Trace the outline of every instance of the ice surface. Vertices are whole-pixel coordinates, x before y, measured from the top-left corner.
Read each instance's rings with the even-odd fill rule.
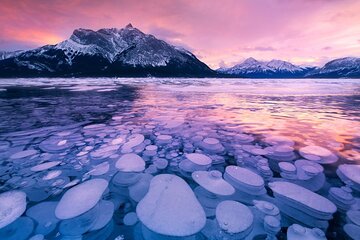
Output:
[[[198,232],[204,227],[206,218],[203,208],[197,200],[192,190],[184,180],[175,175],[165,174],[161,174],[156,176],[151,180],[149,192],[146,195],[137,205],[136,212],[141,222],[148,228],[156,233],[164,235],[181,237],[193,235]]]
[[[9,240],[28,240],[32,232],[34,227],[34,223],[31,218],[27,217],[21,217],[9,225],[5,226],[4,228],[0,228],[0,239]]]
[[[20,217],[25,211],[26,209],[26,195],[24,192],[20,191],[9,191],[0,194],[0,229],[10,224]]]
[[[98,203],[102,196],[108,185],[107,181],[103,179],[93,179],[82,183],[66,191],[59,202],[55,210],[55,214],[57,218],[62,219],[68,219],[76,217],[86,212],[92,208]]]
[[[32,232],[25,240],[41,231],[43,239],[85,239],[92,240],[111,239],[122,235],[126,239],[146,239],[150,236],[154,239],[171,238],[148,229],[136,216],[136,207],[149,192],[151,179],[160,174],[172,174],[185,180],[191,188],[211,224],[197,234],[179,238],[239,239],[244,237],[221,230],[215,219],[215,210],[220,202],[231,199],[249,205],[255,217],[253,231],[248,235],[249,239],[259,234],[268,234],[268,238],[277,231],[278,227],[274,218],[281,220],[282,231],[276,237],[286,239],[286,228],[294,223],[321,228],[328,236],[345,237],[344,224],[356,225],[357,215],[351,212],[359,209],[360,182],[357,178],[359,174],[357,163],[360,131],[357,116],[359,112],[356,99],[345,96],[354,94],[358,82],[347,79],[336,81],[307,79],[303,82],[281,79],[274,80],[192,79],[91,79],[2,79],[0,88],[7,90],[0,93],[0,130],[0,193],[16,189],[26,193],[27,214],[33,221],[21,220],[23,215],[1,229],[17,234],[16,227],[29,222]],[[59,222],[55,214],[56,207],[67,194],[98,175],[110,184],[105,190],[89,187],[72,196],[64,210],[77,211],[93,201],[94,205],[77,216]],[[215,176],[224,174],[225,181],[237,190],[230,196],[221,196],[228,187],[216,187],[209,181],[193,180],[191,174],[196,171],[215,172]],[[316,193],[316,197],[310,196],[302,189],[290,194],[288,185],[272,192],[268,187],[274,182],[286,181]],[[333,220],[330,212],[322,212],[328,204],[321,196],[334,203],[338,211]],[[137,154],[136,161],[125,159],[120,170],[116,165],[125,154]],[[175,199],[167,206],[171,216],[179,216],[171,206],[179,206]],[[228,171],[232,168],[239,168],[243,170],[231,176]],[[115,210],[103,206],[103,201],[111,201]],[[338,156],[341,165],[333,164],[322,167],[322,164],[334,163]],[[98,190],[95,198],[86,194]],[[273,216],[272,220],[264,220],[267,215]],[[181,199],[174,189],[174,197]],[[304,200],[305,196],[314,202]],[[52,208],[46,205],[52,201]],[[260,226],[261,232],[254,231]]]
[[[122,155],[117,161],[115,166],[118,170],[122,172],[140,172],[144,170],[145,168],[145,162],[139,155],[132,153]]]

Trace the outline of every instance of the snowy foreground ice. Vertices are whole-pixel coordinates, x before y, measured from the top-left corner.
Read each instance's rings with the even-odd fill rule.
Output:
[[[360,83],[352,80],[317,80],[305,79],[303,83],[295,83],[288,80],[122,79],[13,79],[0,81],[0,240],[36,240],[49,239],[80,240],[133,239],[137,240],[264,239],[316,240],[329,239],[360,239]]]

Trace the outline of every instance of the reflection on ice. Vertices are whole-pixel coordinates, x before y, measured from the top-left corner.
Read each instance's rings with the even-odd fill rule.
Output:
[[[322,88],[327,82],[306,80],[302,87],[312,85],[312,92],[305,90],[296,92],[293,88],[302,84],[278,80],[273,87],[261,79],[255,87],[246,80],[185,80],[181,82],[170,79],[82,79],[49,81],[45,79],[16,80],[12,82],[5,80],[0,84],[6,91],[0,91],[0,159],[0,239],[95,239],[129,239],[142,240],[165,239],[293,239],[334,239],[348,237],[355,239],[360,235],[360,170],[359,166],[360,146],[359,108],[354,104],[359,97],[354,86],[360,86],[352,80],[346,80],[325,94]],[[262,92],[260,86],[269,88],[269,95]]]

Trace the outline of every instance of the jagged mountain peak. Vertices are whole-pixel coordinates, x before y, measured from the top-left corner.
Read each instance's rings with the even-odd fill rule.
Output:
[[[61,70],[61,74],[78,75],[89,75],[105,73],[111,75],[119,74],[124,75],[130,73],[134,75],[145,76],[149,74],[159,74],[167,76],[182,76],[191,75],[195,76],[201,73],[205,75],[214,74],[212,70],[188,51],[182,49],[171,45],[162,40],[158,39],[152,35],[144,33],[130,24],[125,27],[120,29],[114,28],[103,28],[95,31],[90,29],[81,28],[75,29],[69,39],[63,41],[55,45],[49,45],[24,52],[17,57],[5,63],[7,69],[12,69],[14,75],[18,74],[20,68],[27,72],[39,74],[45,73],[54,75]],[[161,68],[161,70],[154,70],[154,68]]]

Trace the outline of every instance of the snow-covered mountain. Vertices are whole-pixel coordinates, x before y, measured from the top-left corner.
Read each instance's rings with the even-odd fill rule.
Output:
[[[0,77],[6,77],[67,76],[182,76],[209,76],[214,75],[214,71],[195,57],[192,53],[184,49],[173,46],[148,34],[145,34],[130,24],[121,29],[112,28],[95,31],[87,29],[76,29],[73,33],[70,38],[55,45],[48,45],[35,49],[27,51],[19,52],[13,55],[6,54],[0,55]]]
[[[333,60],[327,63],[321,68],[316,69],[306,74],[306,77],[312,78],[360,78],[360,58],[350,57],[344,57],[346,58],[341,58]]]
[[[220,73],[232,76],[238,77],[261,78],[292,78],[303,77],[307,73],[315,69],[314,67],[305,67],[293,65],[292,63],[280,60],[263,61],[259,61],[253,58],[248,58],[243,62],[232,67],[228,68],[221,68],[217,70]]]
[[[10,52],[8,51],[0,51],[0,60],[6,59],[9,58],[14,57],[22,53],[24,51],[19,50],[17,51]]]

